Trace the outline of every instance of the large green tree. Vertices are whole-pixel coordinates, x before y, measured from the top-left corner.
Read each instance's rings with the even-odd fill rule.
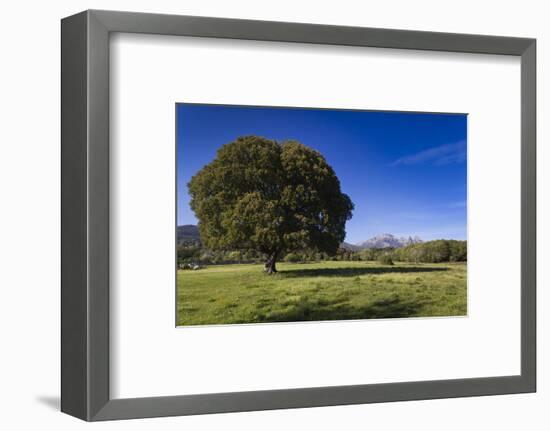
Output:
[[[348,196],[341,192],[339,179],[320,153],[296,141],[279,142],[256,136],[245,136],[222,146],[213,161],[201,169],[189,182],[188,187],[191,198],[190,205],[198,219],[201,238],[207,247],[214,250],[257,250],[266,256],[265,270],[270,274],[276,272],[276,261],[286,253],[295,250],[312,249],[334,255],[345,236],[345,224],[352,216],[353,204]]]

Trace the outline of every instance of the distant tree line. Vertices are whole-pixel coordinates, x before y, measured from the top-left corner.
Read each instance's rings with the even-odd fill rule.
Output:
[[[467,242],[455,240],[435,240],[428,242],[410,245],[405,247],[396,249],[392,251],[392,259],[399,261],[435,263],[444,262],[462,262],[467,261]]]
[[[397,248],[365,249],[354,251],[340,247],[336,253],[331,255],[327,253],[310,250],[295,251],[288,253],[283,257],[284,261],[293,263],[323,261],[329,260],[338,261],[378,261],[384,264],[390,264],[395,261],[402,262],[427,263],[456,262],[467,262],[467,241],[449,240],[435,240]],[[263,253],[253,250],[208,250],[198,241],[182,241],[178,244],[177,251],[178,264],[219,264],[242,263],[260,263],[266,259]]]

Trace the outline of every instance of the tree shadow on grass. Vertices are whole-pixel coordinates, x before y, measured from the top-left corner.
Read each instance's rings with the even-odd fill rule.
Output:
[[[448,268],[432,267],[363,267],[327,268],[322,268],[312,269],[314,268],[303,269],[283,270],[278,273],[279,274],[286,278],[322,276],[327,277],[335,276],[336,277],[351,277],[363,275],[367,275],[388,274],[392,273],[396,274],[403,273],[422,273],[431,272],[448,271]]]
[[[271,313],[265,317],[265,322],[286,322],[309,321],[346,320],[395,318],[418,317],[423,307],[430,302],[416,299],[410,299],[404,300],[396,295],[394,296],[378,300],[370,304],[366,305],[354,305],[347,303],[333,303],[320,306],[315,301],[311,301],[306,298],[288,308]]]

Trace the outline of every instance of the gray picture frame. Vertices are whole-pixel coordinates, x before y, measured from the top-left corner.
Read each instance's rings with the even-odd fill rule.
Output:
[[[88,421],[291,408],[534,392],[536,388],[536,39],[320,25],[90,10],[66,18],[61,21],[62,178],[61,293],[61,411]],[[509,55],[521,58],[521,375],[508,376],[291,389],[124,399],[111,399],[109,390],[109,34],[121,32],[269,41]]]

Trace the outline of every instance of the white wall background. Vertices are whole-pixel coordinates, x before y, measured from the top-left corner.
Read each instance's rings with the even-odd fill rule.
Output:
[[[321,46],[266,42],[202,40],[164,36],[118,34],[111,42],[111,157],[110,296],[111,396],[124,398],[218,392],[508,375],[520,374],[520,62],[518,57]],[[377,109],[442,112],[468,112],[468,256],[468,318],[364,320],[320,324],[230,325],[175,329],[173,256],[174,252],[174,101]],[[242,63],[252,57],[260,64],[271,64],[268,71],[243,70]],[[507,261],[506,271],[486,271],[486,267],[497,267]],[[345,83],[334,78],[345,71]],[[499,164],[494,164],[497,143]]]
[[[548,189],[550,177],[544,169],[550,162],[550,153],[544,146],[550,130],[544,120],[550,116],[550,88],[543,76],[550,73],[550,45],[549,11],[543,1],[471,1],[390,0],[383,2],[342,0],[335,2],[284,0],[262,2],[245,0],[132,1],[122,0],[64,0],[54,2],[22,1],[3,4],[0,38],[2,64],[0,68],[0,269],[0,320],[1,334],[0,379],[1,426],[7,429],[42,427],[59,430],[83,428],[84,423],[58,412],[59,396],[59,271],[60,181],[59,112],[60,18],[88,8],[107,9],[365,26],[534,37],[538,38],[539,204],[538,282],[539,288],[539,392],[535,394],[291,410],[115,422],[89,425],[103,429],[240,429],[332,429],[343,426],[347,429],[465,430],[469,429],[544,430],[550,426],[550,354],[547,333],[550,329],[550,320],[546,312],[550,299],[544,290],[550,271],[544,267],[549,258],[550,233],[542,221],[550,216]]]

